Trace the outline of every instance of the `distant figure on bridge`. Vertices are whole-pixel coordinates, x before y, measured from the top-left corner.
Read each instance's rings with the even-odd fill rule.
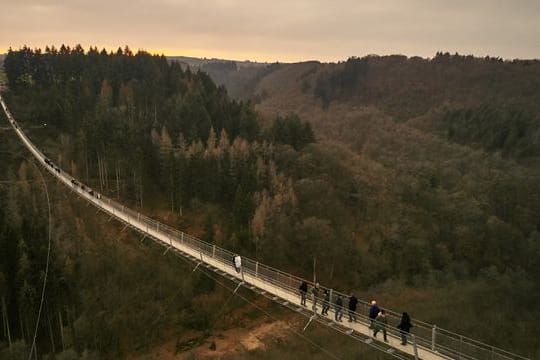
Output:
[[[371,306],[369,312],[370,325],[370,329],[374,329],[374,321],[378,315],[380,311],[380,310],[375,300],[372,300],[371,302]]]
[[[355,313],[357,308],[358,300],[352,293],[349,299],[348,310],[349,308],[349,322],[355,322],[356,320],[356,318]]]
[[[373,336],[376,337],[377,333],[380,331],[384,332],[383,333],[384,341],[388,343],[387,337],[387,333],[386,329],[387,325],[387,318],[384,310],[380,310],[380,311],[375,320],[374,331]]]
[[[397,327],[400,330],[401,342],[402,345],[407,345],[407,335],[409,334],[410,330],[413,326],[411,322],[410,316],[405,312],[403,312],[401,320]]]
[[[235,269],[237,273],[240,273],[241,271],[241,265],[242,267],[241,261],[241,257],[238,255],[234,255],[233,258],[233,264]]]
[[[343,312],[343,297],[339,294],[337,297],[335,305],[335,320],[339,322],[343,321],[342,320]]]
[[[328,315],[328,311],[330,307],[330,291],[327,289],[325,289],[324,292],[323,307],[322,311],[322,315]]]
[[[307,282],[303,281],[302,282],[299,288],[301,299],[301,305],[306,306],[306,299],[308,288]]]
[[[313,300],[312,309],[315,313],[317,310],[317,302],[320,288],[319,287],[319,283],[316,283],[314,287],[312,289]]]

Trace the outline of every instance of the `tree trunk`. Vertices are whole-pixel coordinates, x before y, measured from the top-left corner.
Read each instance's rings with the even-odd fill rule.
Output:
[[[143,183],[142,174],[141,172],[140,179],[140,206],[142,209],[143,203]]]
[[[171,180],[171,189],[170,193],[171,207],[171,212],[174,213],[175,206],[174,199],[174,190],[173,185]]]
[[[86,175],[86,181],[88,184],[89,180],[89,167],[88,154],[86,151],[85,159]]]
[[[73,317],[74,315],[74,311],[68,309],[67,313],[69,326],[70,326],[70,329],[72,341],[72,345],[75,351],[79,353],[79,349],[77,340],[76,333],[74,325]]]
[[[19,321],[20,329],[21,339],[26,342],[26,338],[24,328],[22,313],[21,312],[19,308]]]
[[[10,330],[9,318],[7,310],[6,302],[5,301],[5,297],[2,297],[2,310],[4,315],[5,323],[6,335],[8,340],[8,344],[11,349],[11,342],[12,344]]]
[[[53,330],[50,317],[50,314],[47,312],[48,325],[50,337],[51,345],[51,350],[54,355],[56,353],[54,337]]]
[[[3,324],[3,328],[4,338],[7,338],[6,320],[5,313],[4,314],[4,310],[2,307],[2,314]]]
[[[103,192],[103,176],[102,169],[101,160],[98,154],[98,169],[100,184],[100,191]]]
[[[314,254],[313,263],[313,282],[315,285],[317,281],[316,276],[316,257]]]
[[[103,166],[104,180],[105,185],[107,192],[109,189],[108,175],[108,171],[107,162],[106,161],[102,161]]]
[[[118,162],[116,162],[115,172],[116,174],[116,179],[117,195],[117,199],[120,199],[120,191],[119,174],[120,170],[119,169]]]
[[[64,352],[65,348],[64,336],[63,325],[62,313],[61,309],[58,310],[60,334],[61,339],[62,349]]]
[[[2,314],[3,324],[4,338],[7,338],[7,333],[6,318],[4,308],[4,306],[2,306]],[[2,303],[4,303],[4,297],[2,297]]]

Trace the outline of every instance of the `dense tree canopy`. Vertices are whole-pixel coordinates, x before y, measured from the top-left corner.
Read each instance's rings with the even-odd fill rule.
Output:
[[[263,131],[252,105],[230,99],[223,87],[217,87],[205,73],[196,73],[162,57],[120,48],[115,53],[64,46],[59,49],[10,51],[4,62],[10,89],[6,96],[13,113],[34,141],[56,163],[96,189],[217,244],[305,277],[311,276],[314,257],[317,261],[317,277],[326,284],[344,289],[360,289],[393,280],[416,286],[491,277],[514,278],[523,271],[528,279],[539,275],[540,185],[538,169],[513,162],[512,158],[533,158],[538,155],[535,104],[519,109],[517,101],[508,106],[474,104],[437,109],[435,123],[428,136],[412,126],[398,124],[440,100],[427,96],[422,89],[392,95],[392,90],[410,78],[384,78],[377,83],[377,69],[405,68],[412,72],[420,63],[438,69],[456,61],[460,66],[475,59],[438,56],[430,61],[400,57],[352,59],[328,71],[305,71],[303,77],[314,79],[314,95],[326,105],[368,100],[397,115],[394,122],[379,113],[341,118],[333,130],[339,127],[341,144],[317,143],[311,125],[294,114],[279,116]],[[55,254],[49,316],[71,328],[71,344],[79,353],[85,349],[106,354],[122,354],[129,339],[146,326],[148,312],[131,313],[132,302],[142,309],[163,310],[157,298],[145,305],[142,300],[127,300],[122,297],[152,296],[154,283],[139,268],[140,258],[118,259],[121,249],[98,243],[105,253],[94,265],[91,227],[78,224],[86,214],[70,207],[63,216],[76,219],[74,223],[58,221],[56,233],[57,243],[65,244]],[[20,186],[0,190],[0,236],[1,246],[0,290],[7,301],[10,326],[16,339],[28,339],[28,322],[33,316],[43,257],[44,209],[31,207],[39,193]],[[198,330],[208,326],[212,284],[195,278],[182,284],[182,309],[174,319]],[[30,172],[25,161],[12,160],[10,180]],[[157,270],[173,285],[174,271],[147,261],[143,264]],[[103,297],[108,280],[120,288]],[[121,287],[135,277],[141,286],[135,289]],[[87,238],[81,248],[66,246],[80,238]],[[52,333],[58,347],[58,330],[41,329],[42,334]],[[196,302],[204,303],[199,315],[192,315]],[[533,293],[538,290],[528,282],[522,288]],[[117,317],[113,316],[118,301],[123,306]],[[429,86],[438,86],[438,79],[430,79]],[[271,67],[277,73],[282,65]]]

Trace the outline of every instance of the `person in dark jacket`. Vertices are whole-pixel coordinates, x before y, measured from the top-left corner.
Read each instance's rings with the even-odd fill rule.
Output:
[[[351,322],[356,321],[355,313],[357,308],[358,300],[354,295],[352,293],[349,299],[348,310],[349,308],[349,322]]]
[[[328,311],[330,307],[330,293],[328,289],[325,289],[323,293],[324,295],[323,304],[322,315],[328,315]]]
[[[303,280],[299,288],[301,299],[301,304],[302,306],[306,306],[306,297],[308,289],[308,286],[306,282],[304,281]]]
[[[374,321],[378,315],[380,311],[380,310],[375,300],[372,300],[371,302],[371,306],[369,312],[370,325],[370,329],[374,329]]]
[[[340,295],[338,295],[336,300],[335,307],[335,320],[338,322],[342,322],[343,310],[343,297]]]
[[[403,312],[401,320],[397,327],[400,331],[401,341],[402,346],[407,344],[407,335],[409,334],[410,330],[413,326],[411,323],[411,320],[409,316],[406,312]]]

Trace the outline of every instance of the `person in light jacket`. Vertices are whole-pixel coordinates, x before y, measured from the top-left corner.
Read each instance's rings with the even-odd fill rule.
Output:
[[[235,255],[234,257],[233,255],[233,264],[237,273],[240,273],[241,271],[242,262],[241,261],[241,257],[239,255]]]
[[[317,303],[319,295],[319,289],[320,291],[319,284],[320,283],[316,283],[312,289],[313,301],[312,309],[315,313],[317,310]]]
[[[387,325],[387,318],[384,310],[380,310],[380,311],[375,320],[374,325],[374,331],[373,336],[376,337],[377,333],[380,331],[384,332],[383,333],[383,337],[385,342],[388,342],[387,337],[387,333],[386,329]]]

